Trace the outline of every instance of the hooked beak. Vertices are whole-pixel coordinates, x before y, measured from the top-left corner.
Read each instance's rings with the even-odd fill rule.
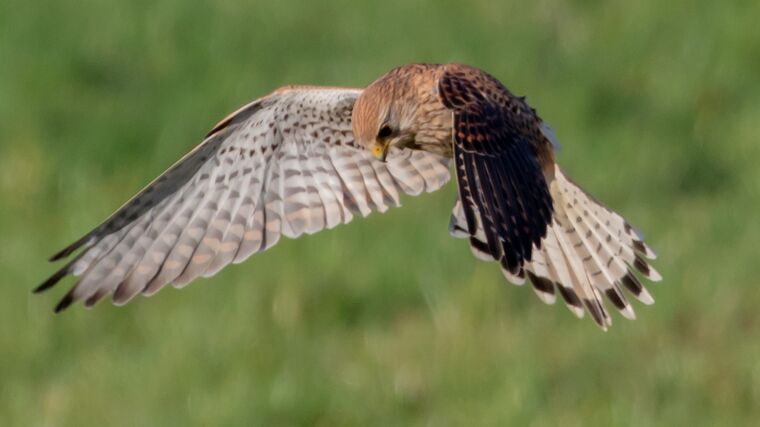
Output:
[[[399,148],[415,148],[415,134],[408,134],[393,138],[389,138],[382,141],[376,141],[371,149],[372,152],[375,157],[385,163],[390,146],[395,146]]]
[[[375,143],[371,149],[373,155],[379,160],[386,163],[386,159],[388,151],[390,144],[390,140],[386,140],[381,143]]]

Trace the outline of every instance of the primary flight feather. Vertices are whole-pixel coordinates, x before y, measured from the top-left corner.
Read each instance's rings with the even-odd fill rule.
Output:
[[[365,89],[295,86],[282,88],[239,109],[217,124],[200,144],[89,233],[52,257],[53,261],[80,253],[34,291],[47,290],[68,274],[79,279],[56,307],[56,313],[81,300],[88,308],[110,294],[115,304],[124,304],[138,294],[151,295],[169,283],[180,288],[199,276],[209,277],[230,263],[237,263],[276,244],[281,236],[293,238],[350,222],[353,218],[399,205],[401,193],[415,195],[440,189],[450,178],[449,163],[452,158],[459,192],[450,221],[450,234],[467,239],[476,258],[498,262],[508,281],[521,285],[527,278],[542,301],[553,304],[558,293],[573,313],[582,318],[586,310],[603,330],[612,323],[602,295],[628,319],[635,316],[622,288],[647,305],[654,301],[637,277],[637,273],[655,282],[662,278],[645,260],[656,257],[633,228],[619,215],[604,206],[573,183],[554,162],[554,133],[522,99],[513,95],[497,79],[478,69],[460,64],[435,65],[411,64],[393,69]]]

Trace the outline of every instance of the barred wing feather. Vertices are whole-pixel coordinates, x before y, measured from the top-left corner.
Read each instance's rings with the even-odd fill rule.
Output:
[[[350,222],[353,218],[399,205],[402,192],[413,195],[437,190],[449,180],[448,159],[427,152],[393,149],[384,164],[355,143],[351,128],[351,110],[360,90],[310,87],[286,87],[249,104],[227,117],[214,128],[203,142],[118,210],[106,221],[52,258],[61,259],[81,249],[76,257],[35,290],[44,291],[69,274],[79,279],[55,308],[59,311],[82,299],[88,308],[111,293],[115,304],[124,304],[138,294],[152,295],[169,282],[180,288],[199,276],[211,276],[230,263],[237,263],[276,244],[281,236],[294,238]]]

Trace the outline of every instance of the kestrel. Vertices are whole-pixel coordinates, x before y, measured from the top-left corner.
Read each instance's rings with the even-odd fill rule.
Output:
[[[552,304],[558,292],[572,313],[581,318],[587,310],[595,322],[605,330],[612,323],[602,295],[627,318],[634,319],[634,312],[621,288],[625,288],[643,304],[653,304],[652,296],[640,283],[635,272],[654,282],[662,278],[645,260],[656,257],[633,227],[570,180],[554,161],[555,133],[528,104],[483,70],[460,64],[435,65],[417,64],[395,68],[364,89],[287,85],[242,107],[215,125],[202,142],[98,226],[50,259],[59,260],[81,249],[78,255],[34,291],[46,291],[68,274],[80,278],[54,309],[58,313],[80,299],[88,308],[110,294],[115,305],[125,304],[137,294],[152,295],[168,283],[180,288],[199,276],[210,277],[228,264],[239,262],[276,244],[282,236],[294,238],[350,222],[354,217],[400,205],[400,194],[416,195],[440,189],[450,178],[449,163],[452,158],[459,192],[448,229],[453,236],[467,239],[476,258],[498,262],[502,273],[514,284],[523,284],[527,277],[541,301]]]

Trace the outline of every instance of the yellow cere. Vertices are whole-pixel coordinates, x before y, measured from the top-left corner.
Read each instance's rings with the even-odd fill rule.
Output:
[[[371,148],[372,152],[375,157],[379,158],[383,155],[383,151],[384,151],[383,147],[379,145],[376,145]]]

